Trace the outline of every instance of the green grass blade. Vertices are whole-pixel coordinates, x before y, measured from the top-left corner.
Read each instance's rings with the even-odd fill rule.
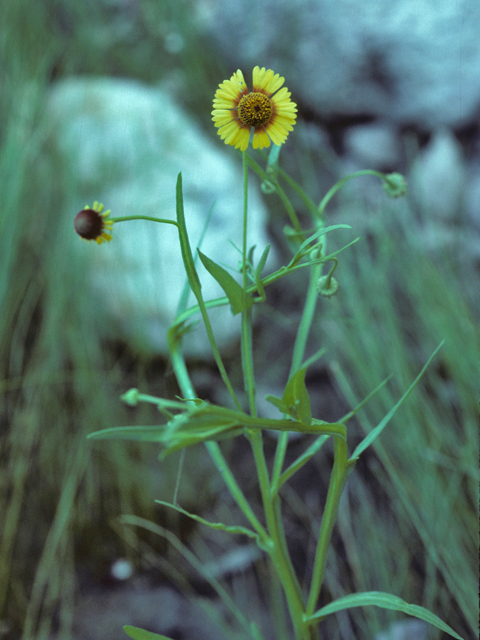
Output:
[[[370,446],[373,442],[380,434],[399,408],[404,402],[415,387],[437,353],[445,341],[442,341],[430,357],[414,381],[396,404],[392,408],[380,422],[364,439],[356,448],[351,457],[352,458],[357,458],[369,446]]]
[[[382,389],[391,378],[393,373],[386,378],[376,387],[352,410],[340,418],[340,422],[345,423],[358,413],[376,393]],[[338,370],[338,364],[334,363],[332,366],[332,370],[336,373]]]
[[[376,606],[397,611],[419,618],[447,633],[458,640],[464,639],[438,617],[423,607],[417,605],[409,604],[397,596],[382,592],[373,591],[354,594],[343,597],[323,607],[311,616],[310,620],[321,619],[330,614],[345,610],[350,608],[368,606]]]
[[[140,628],[128,625],[125,625],[123,628],[126,634],[133,640],[173,640],[166,636],[147,631]]]

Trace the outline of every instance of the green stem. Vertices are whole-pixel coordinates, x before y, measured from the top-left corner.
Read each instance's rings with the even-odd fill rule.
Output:
[[[255,462],[268,531],[272,542],[269,554],[284,590],[297,640],[307,640],[305,633],[305,607],[301,590],[288,552],[285,533],[281,516],[279,499],[276,504],[272,498],[269,475],[263,448],[263,436],[261,431],[249,430],[247,436],[251,444]],[[255,395],[255,389],[251,324],[251,308],[247,304],[247,230],[248,208],[248,160],[246,152],[243,152],[244,207],[243,228],[243,298],[241,343],[242,349],[242,365],[246,391],[248,396],[251,415],[256,416]],[[296,215],[285,194],[278,192],[285,205],[296,230],[301,231]]]
[[[307,605],[306,614],[307,618],[313,615],[317,604],[323,579],[325,569],[328,550],[342,492],[346,481],[350,473],[353,468],[354,462],[349,463],[347,459],[347,446],[345,441],[339,437],[334,437],[334,462],[322,520],[315,558],[310,591]]]
[[[263,547],[267,548],[271,545],[271,541],[267,532],[255,515],[251,507],[235,479],[217,443],[209,440],[205,445],[215,466],[222,477],[236,503],[259,536]],[[172,365],[175,375],[183,396],[186,398],[195,398],[196,394],[191,381],[183,356],[180,351],[178,341],[174,338],[172,334],[169,334],[169,347]]]
[[[255,389],[255,384],[253,358],[252,331],[252,308],[247,303],[247,298],[249,294],[247,292],[248,282],[247,273],[247,240],[248,218],[248,173],[247,156],[246,151],[242,152],[243,166],[243,197],[244,201],[243,214],[243,232],[242,255],[242,290],[243,288],[242,303],[241,334],[241,345],[242,367],[244,379],[244,384],[248,399],[250,412],[252,416],[256,416]]]
[[[309,286],[305,302],[299,327],[297,333],[294,346],[292,360],[289,374],[289,378],[297,371],[299,370],[303,361],[307,342],[315,312],[318,295],[316,288],[316,284],[321,273],[323,264],[319,264],[311,268]],[[288,432],[280,434],[278,439],[274,462],[272,481],[272,485],[275,491],[277,490],[279,481],[282,471],[288,443]]]
[[[174,225],[174,226],[178,227],[177,222],[169,219],[157,218],[148,216],[138,215],[130,215],[132,216],[116,217],[109,217],[108,219],[116,224],[120,222],[135,220],[144,220]]]
[[[251,444],[257,471],[259,483],[268,531],[272,542],[269,554],[284,591],[297,640],[308,640],[309,636],[304,635],[306,631],[305,620],[305,607],[300,586],[290,559],[282,520],[279,505],[272,499],[270,482],[263,447],[263,441],[261,432],[249,430],[247,436]]]
[[[379,177],[383,179],[385,175],[375,170],[361,170],[345,177],[336,183],[327,193],[323,198],[320,203],[318,207],[318,212],[322,219],[324,218],[324,211],[328,203],[336,192],[349,180],[353,178],[365,175],[373,175]]]
[[[249,156],[244,152],[248,165],[265,181],[267,181],[273,184],[286,209],[288,215],[293,226],[297,232],[302,233],[302,230],[297,216],[294,209],[285,193],[274,176],[270,175],[266,172]]]

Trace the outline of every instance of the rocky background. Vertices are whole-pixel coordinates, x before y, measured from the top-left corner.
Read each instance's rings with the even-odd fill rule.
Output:
[[[480,241],[480,46],[478,42],[480,6],[475,0],[428,2],[374,2],[298,0],[291,2],[244,0],[235,3],[203,0],[181,6],[191,8],[187,35],[167,24],[148,26],[162,32],[161,43],[174,62],[155,87],[130,80],[83,76],[53,82],[49,112],[55,143],[63,155],[74,161],[76,192],[73,206],[81,209],[86,201],[102,200],[117,216],[140,210],[146,215],[172,216],[173,186],[178,170],[183,172],[194,243],[201,235],[205,213],[213,207],[213,218],[203,246],[208,256],[225,262],[224,247],[213,239],[221,228],[232,240],[238,230],[240,186],[232,192],[237,158],[215,138],[215,130],[210,126],[208,97],[223,79],[221,72],[198,92],[202,73],[195,80],[182,65],[182,54],[202,56],[201,43],[210,45],[202,63],[207,67],[209,55],[221,60],[225,78],[240,67],[248,78],[254,65],[271,67],[284,76],[299,108],[298,146],[324,169],[313,181],[311,195],[319,197],[337,178],[362,168],[402,172],[408,177],[411,201],[418,215],[418,232],[433,251],[455,251],[460,242],[465,258],[478,264]],[[112,334],[126,337],[138,349],[154,354],[166,351],[162,336],[175,314],[183,283],[172,230],[136,224],[134,229],[117,228],[118,241],[93,258],[96,285],[109,313]],[[134,3],[115,2],[116,26],[103,37],[137,39],[142,26]],[[251,243],[263,247],[268,242],[266,210],[253,184]],[[206,354],[204,337],[200,334],[187,345],[192,354]],[[356,196],[367,198],[375,182],[366,180],[354,187]],[[144,246],[141,253],[130,240],[132,232]],[[219,294],[207,277],[208,298]],[[176,288],[162,286],[174,274]],[[229,265],[236,269],[238,260],[233,251]],[[284,151],[288,158],[291,140]]]
[[[239,252],[223,238],[238,239],[242,207],[240,154],[222,143],[211,124],[211,104],[217,85],[241,67],[248,81],[255,64],[280,72],[298,107],[298,123],[281,151],[281,163],[317,202],[339,178],[363,168],[405,173],[410,188],[407,199],[390,203],[375,178],[354,181],[331,202],[329,221],[350,223],[369,250],[346,258],[339,296],[323,306],[313,337],[329,349],[329,362],[310,368],[308,381],[315,413],[329,420],[345,412],[397,367],[392,389],[353,429],[353,444],[392,407],[442,338],[448,341],[419,398],[395,425],[386,445],[366,454],[343,500],[323,598],[332,599],[350,591],[390,585],[445,617],[468,640],[476,638],[478,406],[474,400],[478,363],[474,320],[479,314],[480,226],[480,5],[479,0],[334,0],[103,0],[97,2],[5,0],[0,29],[0,306],[0,462],[0,512],[5,514],[0,551],[0,638],[10,640],[113,640],[122,636],[122,624],[135,624],[180,640],[246,636],[208,582],[168,540],[120,523],[119,514],[135,514],[172,531],[238,597],[240,608],[261,624],[266,639],[290,636],[280,605],[271,620],[272,603],[263,599],[272,578],[253,547],[205,530],[154,505],[155,498],[173,499],[180,462],[175,457],[158,466],[157,451],[135,446],[90,446],[87,433],[116,424],[157,423],[157,413],[119,407],[118,396],[133,385],[170,398],[178,393],[167,359],[164,332],[175,315],[185,281],[171,228],[133,223],[117,224],[111,245],[82,244],[72,231],[73,216],[87,204],[99,199],[116,217],[134,213],[173,218],[176,175],[182,171],[188,229],[210,258],[237,269]],[[305,284],[300,278],[269,293],[277,313],[257,317],[259,395],[282,392],[293,321],[297,320]],[[288,535],[300,573],[311,565],[312,535],[322,516],[318,498],[327,487],[332,456],[326,451],[285,495]],[[182,466],[181,506],[213,521],[237,522],[239,515],[201,448],[194,448]],[[355,614],[340,616],[327,637],[340,640],[445,639],[418,621]],[[280,205],[250,180],[251,244],[273,243],[267,271],[289,257]],[[222,390],[200,330],[188,336],[186,349],[198,395],[222,402]],[[239,386],[238,327],[219,315],[215,323],[233,377]],[[251,500],[257,497],[245,442],[226,449]],[[206,297],[219,295],[205,273]],[[296,456],[306,445],[301,438],[291,446]],[[342,383],[346,373],[358,382],[353,389]],[[265,444],[268,456],[274,451],[274,438]]]

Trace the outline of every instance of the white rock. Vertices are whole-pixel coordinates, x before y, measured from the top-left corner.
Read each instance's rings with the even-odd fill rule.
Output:
[[[419,155],[412,168],[410,179],[412,194],[420,208],[433,223],[454,221],[462,205],[466,176],[465,159],[460,145],[451,131],[443,128],[434,133],[429,143]]]
[[[199,0],[195,7],[199,23],[229,62],[233,71],[241,67],[249,80],[253,65],[268,66],[283,76],[294,97],[322,117],[339,115],[370,115],[399,124],[418,123],[428,130],[441,126],[460,126],[476,118],[480,96],[480,49],[479,45],[480,7],[478,0],[410,0],[375,2],[360,0],[290,0],[286,3],[275,0],[239,0],[227,3],[222,0]]]
[[[374,123],[370,124],[354,126],[349,128],[346,132],[344,138],[344,142],[347,153],[350,156],[364,168],[381,170],[387,167],[392,167],[399,166],[401,159],[399,144],[396,132],[394,127],[385,123]]]
[[[375,640],[427,640],[429,633],[429,625],[423,621],[413,619],[409,619],[405,620],[400,620],[392,624],[386,632],[383,632],[375,636]]]
[[[116,217],[138,214],[175,220],[175,188],[178,173],[182,171],[186,222],[194,252],[212,206],[213,211],[201,250],[216,262],[238,270],[240,255],[230,242],[242,247],[243,192],[242,171],[239,152],[213,143],[214,128],[210,139],[183,109],[179,107],[165,91],[128,80],[78,77],[61,81],[54,86],[50,96],[49,111],[55,143],[74,173],[78,192],[72,196],[72,216],[86,204],[98,199]],[[152,354],[166,352],[166,331],[175,317],[181,293],[186,280],[175,226],[134,220],[114,225],[112,242],[99,247],[94,243],[83,243],[72,233],[74,247],[83,253],[90,268],[90,276],[97,292],[99,309],[107,312],[108,330],[113,337],[125,338],[137,349]],[[248,245],[255,244],[257,260],[268,241],[265,229],[266,212],[254,175],[250,181]],[[220,347],[230,343],[238,334],[238,318],[233,319],[229,307],[212,314]],[[184,348],[191,355],[206,356],[210,353],[205,334],[199,328],[187,337]],[[222,291],[210,275],[198,265],[205,300],[223,296]],[[190,304],[195,302],[191,293]]]

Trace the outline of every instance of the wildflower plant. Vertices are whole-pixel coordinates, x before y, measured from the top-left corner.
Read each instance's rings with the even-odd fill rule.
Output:
[[[112,223],[141,219],[175,226],[178,232],[179,246],[189,286],[196,299],[195,306],[181,309],[168,332],[169,356],[181,393],[176,399],[153,397],[133,388],[121,397],[130,407],[142,402],[156,405],[165,421],[155,426],[116,427],[90,434],[92,439],[124,439],[161,444],[163,456],[193,446],[204,445],[246,521],[247,526],[208,522],[172,503],[158,502],[206,525],[229,533],[249,536],[268,557],[282,587],[296,640],[320,640],[319,622],[328,616],[352,607],[375,606],[402,612],[428,622],[459,640],[460,636],[437,616],[421,606],[408,603],[396,595],[376,591],[350,594],[328,603],[319,603],[329,547],[342,492],[360,456],[377,438],[414,388],[439,349],[439,345],[410,386],[375,428],[349,454],[347,423],[388,380],[384,381],[359,405],[333,423],[313,416],[305,378],[308,367],[322,355],[321,349],[312,357],[305,359],[306,348],[319,296],[331,297],[342,291],[333,274],[343,251],[360,239],[356,239],[330,254],[327,248],[329,234],[352,228],[347,224],[327,225],[326,209],[333,196],[349,179],[364,175],[377,175],[388,197],[398,197],[406,193],[406,180],[398,173],[386,175],[370,170],[357,172],[342,179],[332,187],[317,205],[279,165],[280,148],[295,125],[297,108],[278,73],[256,66],[253,71],[252,92],[248,89],[240,69],[218,87],[213,103],[212,119],[225,143],[241,151],[243,163],[243,236],[240,243],[242,255],[240,284],[228,271],[197,249],[197,255],[209,273],[223,289],[224,297],[205,301],[187,229],[188,212],[184,211],[182,175],[176,181],[176,219],[136,215],[111,219],[98,203],[81,211],[75,220],[75,228],[82,237],[99,242],[111,239]],[[281,397],[270,395],[265,398],[278,410],[278,418],[265,418],[258,415],[252,332],[252,309],[265,301],[271,284],[299,270],[303,270],[309,283],[293,348],[289,374]],[[303,588],[297,575],[288,549],[282,510],[281,488],[332,439],[334,458],[316,549],[310,584]],[[253,249],[247,246],[249,170],[258,175],[265,191],[278,194],[289,220],[288,234],[293,251],[289,262],[271,273],[265,273],[270,246],[265,247],[258,261],[254,261]],[[198,316],[203,321],[216,365],[230,397],[229,406],[217,405],[197,397],[182,350],[182,339]],[[233,315],[241,315],[241,360],[246,407],[231,381],[218,347],[207,309],[228,305]],[[244,436],[250,444],[263,506],[263,514],[256,513],[236,479],[220,445],[222,440]],[[314,441],[297,459],[285,466],[290,432],[315,435]],[[271,472],[264,451],[264,430],[277,431],[278,439]],[[309,227],[303,228],[284,185],[299,196],[309,215]],[[124,632],[135,640],[166,640],[163,636],[127,625]],[[264,167],[246,152],[253,132],[253,149],[272,147]],[[246,636],[258,640],[263,637],[259,627],[239,613]],[[143,524],[131,518],[133,524]]]

